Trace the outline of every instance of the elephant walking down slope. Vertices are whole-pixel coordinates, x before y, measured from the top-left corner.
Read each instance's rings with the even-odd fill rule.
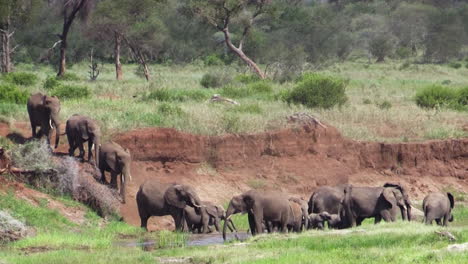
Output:
[[[106,183],[105,172],[106,171],[110,172],[111,176],[111,180],[110,183],[113,188],[117,189],[117,177],[120,176],[120,195],[123,203],[125,203],[125,192],[126,182],[131,179],[130,169],[131,165],[131,156],[129,150],[122,147],[116,143],[111,141],[111,142],[102,145],[99,152],[99,167],[101,174],[101,182]]]
[[[60,111],[60,102],[58,98],[54,96],[48,96],[41,93],[37,93],[30,96],[27,103],[27,109],[29,116],[32,132],[32,136],[37,138],[43,135],[47,136],[47,141],[49,144],[52,136],[52,131],[54,128],[56,133],[55,144],[55,148],[57,148],[59,143],[60,131],[59,127],[60,127],[59,113]],[[41,127],[40,128],[40,134],[36,130],[37,126]]]
[[[83,144],[88,141],[88,161],[91,162],[92,151],[94,145],[95,157],[95,166],[99,168],[99,153],[101,132],[99,127],[95,121],[88,117],[76,114],[75,114],[67,120],[66,127],[66,132],[69,144],[69,155],[74,156],[75,149],[78,148],[80,152],[79,157],[80,159],[84,160],[84,148]]]
[[[448,192],[446,193],[432,193],[426,196],[423,201],[424,221],[427,224],[431,224],[435,220],[438,225],[447,226],[448,221],[453,222],[453,216],[451,211],[454,207],[455,202],[452,194]],[[441,221],[443,218],[443,224]]]
[[[250,190],[242,194],[233,197],[230,202],[226,212],[226,220],[229,220],[232,215],[238,213],[248,213],[249,224],[252,235],[260,234],[263,233],[263,222],[267,223],[269,222],[274,225],[278,225],[281,231],[285,232],[289,222],[290,208],[288,197],[280,192],[266,192],[254,190]],[[223,239],[226,239],[226,233],[227,221],[225,221],[223,231]]]
[[[193,207],[199,210],[202,206],[202,202],[193,188],[189,185],[175,184],[164,184],[153,181],[147,181],[140,186],[136,196],[139,215],[141,220],[141,227],[147,229],[147,225],[148,219],[152,216],[161,216],[170,215],[173,217],[175,224],[177,230],[183,231],[184,223],[185,222],[184,209],[187,206]],[[205,219],[209,218],[204,210],[200,210],[201,222],[208,223]],[[204,230],[208,230],[208,226],[204,226]]]

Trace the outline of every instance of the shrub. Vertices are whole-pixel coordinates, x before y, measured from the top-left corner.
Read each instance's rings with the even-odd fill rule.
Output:
[[[238,133],[241,129],[241,125],[240,118],[236,115],[232,113],[228,113],[223,116],[221,120],[223,125],[224,130],[228,133]]]
[[[363,104],[371,104],[372,103],[371,100],[366,98],[366,99],[363,100]]]
[[[402,64],[399,68],[399,70],[403,70],[409,68],[411,64],[408,62],[406,62]]]
[[[457,91],[457,96],[456,94],[457,99],[457,103],[459,107],[466,109],[468,108],[468,87],[463,87],[465,88],[462,88]]]
[[[230,76],[226,73],[222,72],[215,72],[213,73],[206,73],[202,78],[200,82],[201,85],[206,88],[217,88],[227,84],[228,83],[232,80]]]
[[[54,76],[51,76],[47,77],[43,85],[43,88],[46,90],[51,90],[56,88],[61,85],[59,80]]]
[[[156,89],[152,91],[148,94],[143,97],[143,100],[147,101],[148,100],[156,100],[164,102],[179,101],[177,102],[191,101],[189,100],[196,101],[201,101],[209,99],[210,95],[209,91],[202,90],[198,89],[177,89],[159,88],[161,89]]]
[[[348,82],[342,79],[316,74],[307,74],[299,79],[302,80],[290,91],[282,98],[288,103],[301,104],[307,107],[314,108],[312,107],[326,108],[330,108],[336,105],[342,106],[347,100],[345,89],[348,83]]]
[[[400,47],[396,49],[395,53],[399,58],[404,59],[410,57],[412,52],[411,53],[411,49],[408,47]]]
[[[451,82],[451,80],[443,80],[441,83],[444,85],[449,85]]]
[[[449,65],[449,67],[456,69],[458,69],[462,67],[462,64],[458,62],[450,62]]]
[[[234,79],[235,81],[240,82],[246,84],[259,81],[261,80],[259,76],[258,75],[248,74],[238,74]]]
[[[59,99],[72,99],[89,98],[91,94],[90,90],[87,86],[73,85],[62,85],[57,87],[52,91],[51,95],[59,97]]]
[[[256,104],[244,104],[237,106],[233,106],[233,107],[229,109],[229,111],[234,112],[244,113],[255,114],[262,114],[263,112],[263,110],[258,103],[254,103]]]
[[[387,110],[391,108],[392,106],[392,104],[388,101],[384,100],[386,101],[384,101],[381,103],[377,104],[378,107],[383,110]]]
[[[13,149],[11,157],[13,162],[15,166],[24,169],[39,172],[47,171],[55,167],[52,161],[52,155],[49,146],[45,140],[34,140],[21,145],[17,145],[17,147]]]
[[[12,73],[5,74],[2,78],[6,81],[17,85],[28,86],[34,85],[37,81],[37,76],[31,73],[21,72],[10,72]]]
[[[432,85],[427,87],[426,87],[416,93],[415,99],[418,106],[428,108],[434,108],[442,106],[447,106],[453,104],[456,100],[457,95],[455,90],[445,86],[437,85]]]
[[[253,92],[249,87],[243,86],[238,87],[233,85],[228,85],[223,87],[220,93],[223,96],[230,98],[242,98],[247,97],[253,94]]]
[[[4,211],[0,211],[0,243],[3,242],[10,242],[26,236],[28,232],[26,225],[22,222],[12,217],[8,212]]]
[[[26,103],[28,98],[28,94],[27,92],[20,89],[15,85],[10,83],[6,83],[4,84],[0,84],[0,102],[5,103],[25,104]]]
[[[269,83],[265,81],[256,81],[258,82],[251,83],[248,85],[248,89],[255,93],[271,93],[273,89]]]
[[[184,111],[180,107],[172,105],[168,103],[163,103],[159,105],[157,109],[158,113],[165,116],[170,115],[176,116],[179,117],[183,115],[184,113]]]
[[[80,79],[78,75],[74,73],[69,72],[67,73],[66,73],[62,76],[57,76],[56,78],[63,81],[79,81]]]
[[[211,55],[206,56],[203,60],[205,66],[215,66],[224,65],[224,63],[219,56],[215,54],[211,54]]]

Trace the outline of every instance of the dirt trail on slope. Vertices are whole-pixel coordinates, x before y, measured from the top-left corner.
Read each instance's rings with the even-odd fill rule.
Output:
[[[400,182],[409,188],[412,200],[422,200],[425,194],[448,187],[468,193],[468,139],[455,139],[410,143],[393,143],[361,142],[344,138],[335,128],[329,126],[325,127],[313,126],[295,126],[277,131],[255,134],[212,136],[194,135],[167,128],[149,128],[135,130],[117,135],[113,140],[130,150],[133,158],[132,171],[133,181],[128,182],[127,197],[127,204],[121,206],[121,213],[126,221],[134,225],[140,225],[135,199],[139,187],[145,180],[154,180],[167,183],[179,182],[194,186],[202,200],[210,200],[224,205],[232,196],[252,188],[263,189],[277,189],[307,199],[318,186],[351,183],[357,185],[379,186],[386,182]],[[149,224],[149,230],[173,228],[172,219],[167,217],[153,217]],[[18,133],[17,138],[30,137],[30,130],[27,124],[15,124]],[[62,137],[58,151],[63,153],[67,151],[66,137]],[[10,129],[0,123],[0,136],[11,135]]]

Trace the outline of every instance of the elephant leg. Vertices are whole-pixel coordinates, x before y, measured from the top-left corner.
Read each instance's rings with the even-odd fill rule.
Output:
[[[74,153],[76,149],[77,148],[76,143],[74,140],[70,139],[71,137],[72,136],[68,136],[69,148],[69,156],[73,157],[74,155]]]
[[[141,228],[145,228],[143,229],[148,230],[147,228],[147,224],[149,217],[147,216],[140,216],[141,222]]]
[[[83,142],[77,142],[77,143],[79,150],[79,158],[82,160],[80,161],[84,161],[84,149]]]
[[[442,222],[441,219],[435,219],[437,225],[442,226]]]
[[[105,176],[105,171],[102,167],[100,170],[101,174],[101,178],[100,179],[101,183],[106,184],[107,184],[107,182]]]
[[[237,231],[232,220],[230,219],[229,218],[227,225],[231,232],[233,232],[235,229],[236,233]]]
[[[378,216],[375,216],[374,220],[374,224],[377,224],[381,222],[382,217],[380,215],[376,215]]]
[[[362,223],[364,219],[365,218],[358,217],[355,221],[355,225],[352,227],[359,226],[362,224]]]
[[[255,222],[253,214],[249,212],[248,215],[249,226],[252,234],[253,236],[256,235],[256,229]]]
[[[117,183],[117,178],[119,174],[113,171],[111,171],[111,179],[110,183],[111,187],[116,189],[118,188]]]
[[[92,152],[93,146],[93,141],[91,138],[88,141],[88,162],[91,163],[92,159],[92,158],[93,153],[92,155],[93,150]],[[98,147],[96,146],[94,146],[94,147]]]
[[[384,210],[381,214],[381,216],[385,222],[392,222],[392,218],[390,213],[386,210]]]
[[[444,215],[443,222],[443,226],[447,226],[448,225],[448,221],[450,218],[450,213],[448,213]]]
[[[262,224],[263,220],[263,213],[262,209],[258,208],[259,207],[254,207],[253,212],[254,220],[256,229],[256,233],[261,234],[263,233],[263,228]]]
[[[126,183],[124,179],[124,175],[122,174],[120,174],[121,178],[120,193],[122,200],[122,201],[125,205],[126,201],[125,199],[126,193]]]
[[[218,217],[215,217],[214,221],[214,225],[217,232],[220,232],[219,219]],[[232,228],[231,231],[232,233]],[[229,225],[228,226],[229,228]]]

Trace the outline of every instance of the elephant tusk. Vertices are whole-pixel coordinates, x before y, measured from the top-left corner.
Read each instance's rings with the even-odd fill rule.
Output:
[[[49,125],[51,129],[53,129],[52,122],[50,118],[49,120]]]
[[[227,216],[225,221],[228,221],[232,216],[232,214],[230,215],[228,217]]]

